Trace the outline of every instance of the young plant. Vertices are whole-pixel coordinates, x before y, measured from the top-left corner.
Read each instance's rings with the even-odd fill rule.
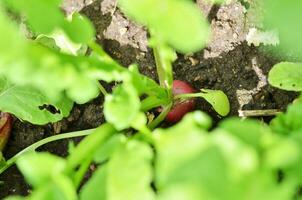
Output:
[[[78,199],[85,200],[97,199],[112,200],[122,199],[131,200],[162,200],[231,199],[284,200],[296,198],[297,187],[301,185],[301,132],[302,124],[295,121],[286,130],[286,134],[274,134],[271,130],[278,132],[275,125],[271,128],[261,123],[250,120],[229,119],[223,122],[211,131],[211,119],[205,114],[198,111],[188,114],[178,124],[166,129],[153,129],[180,104],[195,101],[191,98],[201,97],[210,102],[218,113],[226,115],[229,109],[226,96],[220,91],[203,89],[198,93],[186,83],[173,80],[172,66],[175,56],[173,49],[183,53],[194,51],[203,47],[206,41],[208,26],[198,10],[190,0],[121,0],[120,5],[124,12],[149,28],[151,35],[150,44],[154,51],[159,79],[159,84],[139,73],[137,66],[133,65],[126,69],[110,58],[91,38],[91,28],[85,19],[76,14],[72,21],[66,20],[60,12],[58,0],[51,1],[33,0],[6,0],[4,5],[25,16],[30,27],[38,34],[48,34],[58,27],[74,42],[87,44],[94,52],[88,57],[63,53],[57,48],[51,48],[47,45],[26,40],[19,35],[15,25],[0,11],[0,40],[9,45],[4,48],[0,47],[0,72],[6,79],[1,88],[7,85],[10,89],[3,90],[2,95],[11,101],[0,101],[1,110],[9,110],[22,119],[41,124],[61,118],[69,113],[73,101],[80,103],[85,102],[102,92],[105,96],[104,112],[107,122],[95,129],[56,135],[42,140],[28,147],[4,163],[0,169],[0,173],[16,162],[18,167],[34,191],[26,197],[9,197],[10,200],[74,200]],[[70,149],[70,153],[66,159],[46,153],[35,153],[38,147],[52,141],[80,136],[87,136],[75,147]],[[123,82],[115,87],[112,94],[108,94],[97,80]],[[144,112],[159,106],[162,110],[158,117],[148,124]],[[92,162],[99,165],[90,178],[81,188],[84,175]],[[284,119],[290,119],[298,113],[302,112],[301,104],[287,113]],[[10,105],[20,98],[34,104],[24,104],[22,109]],[[37,109],[45,104],[55,106],[59,113],[53,114],[44,109]],[[279,171],[285,174],[280,181]],[[142,96],[146,97],[140,102]]]
[[[206,90],[202,89],[200,93],[193,93],[194,89],[176,92],[177,80],[173,81],[172,70],[172,62],[176,59],[174,49],[181,53],[187,53],[199,50],[205,45],[209,34],[208,24],[193,2],[172,0],[160,1],[154,1],[121,0],[119,4],[123,11],[130,17],[146,26],[151,31],[150,45],[153,49],[159,80],[159,84],[147,77],[140,74],[137,66],[133,65],[127,69],[120,65],[109,56],[105,52],[94,40],[94,30],[89,21],[84,17],[74,12],[69,21],[64,17],[59,8],[60,1],[22,0],[11,0],[0,2],[0,36],[7,48],[0,47],[0,67],[1,83],[0,110],[12,113],[22,120],[26,120],[35,124],[44,124],[57,121],[67,116],[72,108],[73,102],[80,103],[85,103],[101,93],[105,95],[104,112],[107,122],[96,129],[57,135],[40,141],[30,146],[2,164],[0,173],[16,162],[27,181],[33,186],[34,192],[27,198],[32,199],[77,199],[76,193],[91,162],[101,163],[110,158],[110,163],[103,168],[112,174],[108,180],[103,179],[107,172],[103,171],[96,173],[98,177],[97,181],[116,182],[123,186],[118,193],[114,184],[108,184],[111,198],[116,199],[123,199],[126,194],[128,199],[153,199],[156,195],[150,187],[152,179],[152,168],[151,164],[154,157],[150,144],[156,145],[157,136],[152,131],[182,102],[192,102],[194,97],[202,97],[210,103],[218,113],[224,116],[229,112],[229,103],[225,94],[221,91]],[[40,146],[51,141],[88,135],[70,154],[65,160],[49,154],[38,154],[33,152]],[[38,38],[34,41],[30,41],[20,34],[16,25],[9,20],[3,9],[8,9],[17,14],[22,14],[26,19],[28,27]],[[90,56],[81,55],[78,51],[64,52],[54,36],[58,31],[74,43],[89,46],[93,52]],[[199,119],[191,121],[197,124],[191,124],[193,128],[199,123],[198,127],[208,126],[209,119],[200,113],[193,115]],[[112,94],[108,94],[106,90],[100,85],[99,80],[109,82],[116,81],[121,83],[114,88]],[[157,118],[147,123],[145,112],[158,107],[163,109]],[[85,192],[96,186],[91,183],[81,194],[84,199],[91,199],[90,193]],[[181,111],[177,121],[181,119],[185,112]],[[53,106],[56,111],[52,112],[46,108]],[[123,179],[118,175],[128,174]],[[121,163],[125,167],[119,172]],[[137,167],[137,172],[133,172],[133,166]],[[124,135],[135,135],[128,138]],[[155,11],[161,11],[157,15]],[[142,96],[146,97],[141,101]]]

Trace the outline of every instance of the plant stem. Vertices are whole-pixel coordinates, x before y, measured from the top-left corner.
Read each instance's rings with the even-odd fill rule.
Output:
[[[153,48],[154,56],[155,59],[157,72],[159,80],[160,86],[166,88],[165,79],[165,71],[163,66],[164,66],[163,60],[161,59],[159,47],[157,46]]]
[[[148,97],[143,100],[142,99],[141,106],[141,110],[145,112],[153,108],[159,107],[160,106],[166,104],[166,102],[165,101],[154,96],[150,96]]]
[[[108,94],[106,90],[100,82],[97,83],[99,83],[98,86],[100,90],[104,97],[105,96]]]
[[[39,147],[43,145],[54,141],[70,138],[85,136],[90,134],[96,129],[91,129],[87,130],[79,131],[74,132],[66,133],[53,136],[43,139],[31,145],[24,149],[8,160],[6,161],[5,165],[0,168],[0,174],[2,173],[16,162],[19,157],[28,152],[30,152],[34,151]]]
[[[102,144],[113,135],[116,131],[112,125],[108,123],[105,123],[99,127],[91,134],[87,137],[85,137],[67,158],[67,162],[65,170],[66,173],[69,174],[80,164],[88,157],[92,155],[99,147]]]
[[[203,93],[187,93],[185,94],[179,94],[174,96],[174,99],[185,99],[190,98],[203,97],[204,96]]]
[[[164,43],[157,42],[153,47],[153,51],[156,64],[157,72],[159,80],[160,86],[167,89],[168,95],[171,100],[173,95],[172,92],[172,87],[173,79],[171,59],[167,54],[168,54],[169,50],[173,53],[173,51],[168,47],[163,44]]]
[[[270,116],[274,116],[279,114],[283,112],[282,111],[281,109],[266,109],[264,110],[238,110],[239,116],[240,117],[253,117]]]
[[[165,118],[172,107],[173,103],[168,104],[170,105],[164,107],[163,110],[158,117],[153,120],[148,126],[151,130],[152,130],[158,126]]]
[[[76,173],[75,172],[74,179],[74,184],[77,189],[80,185],[83,179],[83,178],[87,171],[89,167],[92,160],[92,156],[89,156],[80,166],[80,167]]]

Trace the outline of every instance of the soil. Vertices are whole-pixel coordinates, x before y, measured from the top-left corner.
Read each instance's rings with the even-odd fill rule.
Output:
[[[284,109],[296,96],[296,94],[279,90],[268,85],[266,78],[268,73],[272,66],[282,59],[265,51],[265,47],[249,46],[245,40],[249,28],[262,26],[255,14],[256,5],[254,0],[244,1],[235,0],[230,4],[222,6],[212,5],[201,0],[197,0],[197,4],[207,17],[212,29],[212,37],[207,47],[201,51],[194,54],[186,55],[178,54],[178,58],[173,66],[175,79],[183,80],[189,82],[197,89],[205,88],[223,90],[229,98],[231,105],[230,115],[234,116],[238,115],[238,110],[243,109]],[[116,6],[116,0],[65,0],[62,6],[66,13],[70,13],[75,10],[80,11],[91,19],[97,29],[97,40],[111,56],[119,61],[122,65],[127,66],[133,63],[138,63],[142,73],[156,80],[155,64],[152,52],[147,46],[147,40],[148,34],[144,28],[128,20]],[[71,115],[59,122],[42,126],[37,126],[15,119],[11,137],[4,153],[7,159],[31,144],[48,136],[61,133],[97,127],[104,121],[102,110],[103,96],[83,105],[75,105]],[[13,194],[25,195],[30,192],[30,188],[25,182],[16,167],[12,167],[0,175],[0,180],[4,182],[0,187],[0,199]],[[39,150],[46,151],[62,156],[67,156],[68,141],[64,140],[45,145]],[[198,99],[198,108],[210,114],[216,122],[220,119],[207,102]],[[74,141],[79,142],[80,138]]]

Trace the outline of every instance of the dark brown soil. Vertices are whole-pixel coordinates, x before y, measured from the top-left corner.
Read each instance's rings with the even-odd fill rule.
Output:
[[[235,0],[231,5],[220,7],[206,4],[201,0],[197,0],[199,7],[204,10],[207,15],[213,31],[213,37],[207,48],[202,51],[192,55],[179,55],[173,66],[175,79],[183,80],[189,82],[197,89],[205,88],[222,90],[228,95],[231,105],[231,115],[238,115],[238,109],[284,109],[295,98],[296,94],[286,92],[270,87],[263,78],[267,75],[271,67],[281,60],[261,50],[257,47],[248,46],[245,40],[245,36],[252,20],[248,18],[249,12],[245,12],[245,6]],[[141,72],[156,80],[156,74],[154,61],[151,50],[147,48],[147,34],[144,28],[129,21],[116,7],[115,0],[98,0],[93,3],[82,1],[66,0],[64,6],[65,10],[80,10],[92,20],[96,27],[98,40],[109,54],[125,66],[135,63],[139,64]],[[76,105],[73,110],[71,116],[55,124],[50,124],[43,126],[35,126],[15,119],[13,131],[5,153],[7,159],[31,144],[46,137],[59,133],[98,127],[104,120],[102,109],[103,98],[100,97],[84,105]],[[0,180],[4,182],[0,187],[0,198],[13,194],[19,194],[24,195],[28,194],[30,188],[24,181],[16,167],[12,167],[0,176]],[[39,150],[51,152],[65,157],[67,153],[68,140],[49,143]],[[216,121],[220,119],[209,105],[199,98],[198,109],[208,112]],[[258,70],[254,71],[256,66]]]

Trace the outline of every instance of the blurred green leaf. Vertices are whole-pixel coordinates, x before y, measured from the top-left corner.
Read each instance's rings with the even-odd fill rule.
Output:
[[[267,134],[270,134],[270,131],[268,127],[255,120],[246,120],[242,121],[242,120],[238,118],[230,118],[232,119],[227,119],[223,121],[219,124],[219,127],[237,137],[248,145],[250,145],[254,148],[258,150],[261,150],[262,140]]]
[[[283,169],[290,167],[296,164],[302,157],[302,151],[301,153],[302,148],[299,147],[299,143],[298,143],[292,139],[289,139],[281,137],[280,140],[270,147],[267,151],[265,155],[265,160],[267,165],[272,168],[278,169],[282,168]]]
[[[25,15],[27,19],[27,21],[33,30],[38,33],[42,33],[46,34],[49,33],[59,26],[61,26],[65,19],[63,14],[60,10],[59,7],[61,3],[61,0],[46,0],[48,1],[42,0],[5,0],[5,2],[9,7],[18,12]]]
[[[100,166],[93,174],[92,178],[85,184],[80,192],[80,200],[90,200],[94,199],[105,200],[110,199],[108,198],[107,189],[107,188],[108,168],[106,164],[105,166]]]
[[[17,160],[17,165],[20,170],[25,177],[28,183],[29,183],[35,188],[45,184],[52,179],[56,179],[59,174],[63,172],[65,165],[65,160],[56,156],[52,155],[48,153],[29,153],[25,155],[24,155]]]
[[[151,162],[153,155],[151,148],[147,144],[133,140],[129,140],[118,147],[106,165],[100,166],[93,176],[91,180],[86,184],[81,192],[81,200],[99,199],[116,200],[130,199],[133,200],[147,200],[154,199],[155,195],[151,189],[152,173]]]
[[[64,24],[64,29],[67,34],[74,42],[79,43],[89,43],[93,38],[95,34],[95,32],[94,28],[92,24],[87,17],[81,15],[77,13],[75,13],[72,15],[72,19],[69,23],[69,21]]]
[[[302,64],[300,63],[281,62],[277,64],[270,70],[268,78],[269,83],[273,86],[282,89],[292,91],[302,91]]]
[[[302,114],[302,104],[300,101],[289,106],[286,112],[287,113],[282,113],[280,114],[275,118],[271,121],[270,125],[273,131],[279,134],[287,135],[294,134],[298,132],[302,132],[302,120],[301,122]]]
[[[104,114],[106,118],[107,121],[111,123],[119,130],[125,129],[130,127],[132,122],[136,118],[140,111],[140,100],[136,91],[134,87],[130,84],[125,84],[124,82],[124,84],[116,86],[116,88],[114,88],[113,93],[106,96],[104,106]]]
[[[265,27],[269,29],[277,29],[279,33],[280,44],[280,48],[285,52],[292,52],[296,54],[301,56],[302,50],[302,41],[301,36],[302,28],[300,20],[302,17],[302,11],[301,13],[302,6],[302,2],[299,0],[293,0],[289,1],[283,0],[267,0],[263,1],[264,5],[263,11],[265,9],[264,15],[265,23]]]
[[[165,130],[155,130],[155,146],[157,154],[156,161],[156,175],[155,179],[156,187],[159,192],[159,200],[166,200],[175,199],[180,200],[213,199],[258,199],[262,200],[271,199],[280,199],[278,200],[291,199],[294,193],[297,183],[290,177],[285,178],[282,183],[278,183],[274,173],[275,168],[268,167],[265,162],[266,158],[262,156],[265,149],[262,144],[265,140],[274,140],[272,134],[266,133],[267,127],[262,130],[259,124],[252,121],[248,121],[243,125],[236,128],[235,123],[241,122],[233,120],[220,125],[220,128],[216,129],[209,134],[192,122],[192,115],[188,115],[185,119],[175,126]],[[280,163],[288,161],[288,158],[281,156],[278,161]],[[242,126],[246,130],[247,136],[243,130]],[[285,151],[282,155],[286,155]]]
[[[57,30],[47,35],[39,35],[37,39],[39,40],[41,36],[43,39],[44,37],[48,38],[54,42],[54,45],[57,47],[55,49],[63,53],[74,55],[85,55],[87,51],[87,45],[86,45],[75,43],[69,39],[67,35],[61,30]]]
[[[60,174],[58,174],[51,180],[50,180],[45,184],[39,186],[28,198],[30,200],[77,200],[77,194],[73,184],[71,180],[65,176]]]
[[[176,0],[147,0],[143,1],[139,0],[119,0],[119,4],[121,8],[128,16],[145,25],[158,37],[162,39],[177,50],[183,53],[191,52],[199,50],[204,47],[208,39],[210,29],[208,23],[204,17],[203,17],[201,12],[194,3],[190,1]]]
[[[159,190],[161,190],[168,183],[170,178],[174,175],[172,170],[174,170],[188,161],[192,159],[199,154],[201,150],[207,147],[206,131],[199,128],[194,117],[195,113],[191,113],[186,115],[183,120],[172,128],[165,130],[158,129],[154,131],[155,137],[155,145],[157,154],[156,167],[156,183]]]
[[[114,135],[100,147],[99,148],[96,152],[94,156],[94,160],[96,163],[100,163],[105,161],[110,158],[115,151],[115,150],[119,148],[122,143],[126,138],[124,136],[120,135]]]
[[[0,74],[4,75],[13,84],[32,87],[39,89],[43,94],[53,101],[58,101],[66,94],[70,99],[75,101],[78,103],[84,103],[96,97],[99,93],[98,84],[98,80],[110,81],[122,79],[121,73],[127,70],[118,65],[103,58],[92,56],[91,57],[67,55],[50,49],[33,42],[28,41],[20,35],[18,30],[15,25],[8,20],[4,13],[0,11],[0,29],[4,31],[0,32],[1,43],[0,50]]]
[[[58,29],[64,30],[71,40],[72,40],[76,43],[88,43],[94,38],[95,32],[94,28],[91,22],[86,17],[76,13],[73,14],[70,21],[67,20],[64,15],[60,8],[62,0],[5,0],[6,5],[7,5],[13,10],[24,15],[25,15],[27,22],[36,34],[49,34],[53,32]]]
[[[35,39],[35,41],[44,46],[58,51],[61,49],[56,45],[56,41],[53,38],[41,35],[39,36]]]
[[[113,155],[111,159],[108,164],[108,177],[107,184],[108,200],[122,200],[126,199],[137,200],[150,200],[155,199],[155,195],[151,188],[152,174],[152,163],[153,153],[151,147],[144,143],[134,140],[130,140],[120,147]]]
[[[11,84],[4,77],[0,78],[0,110],[4,112],[8,112],[13,114],[19,118],[23,120],[28,121],[34,124],[46,124],[50,122],[55,122],[60,120],[64,117],[68,116],[73,106],[73,104],[68,98],[64,98],[57,102],[52,101],[37,90],[30,87],[26,87],[18,86]],[[57,110],[54,114],[52,110],[48,110],[47,106],[53,106]]]

